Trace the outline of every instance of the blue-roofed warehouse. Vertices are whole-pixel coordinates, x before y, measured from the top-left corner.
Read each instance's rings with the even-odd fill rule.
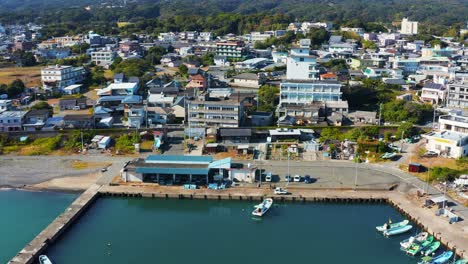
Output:
[[[121,175],[123,180],[127,182],[145,182],[158,183],[162,185],[177,185],[191,183],[202,185],[206,184],[212,181],[215,175],[227,176],[231,167],[231,159],[229,158],[214,161],[212,157],[208,156],[195,156],[173,155],[150,155],[145,159],[137,159],[128,163],[124,168]]]

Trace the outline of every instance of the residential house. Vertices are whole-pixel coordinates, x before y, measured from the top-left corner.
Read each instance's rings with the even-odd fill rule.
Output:
[[[233,77],[233,81],[231,84],[232,86],[248,88],[255,88],[257,89],[266,82],[266,78],[263,74],[247,73],[243,73]]]
[[[190,76],[190,80],[186,87],[187,88],[197,89],[199,91],[205,91],[208,85],[207,82],[206,78],[202,75],[200,74],[195,74],[197,75]]]
[[[226,67],[230,66],[230,62],[228,61],[227,56],[223,55],[215,55],[214,58],[214,64],[217,66]]]
[[[113,110],[114,111],[120,111],[124,110],[124,105],[139,104],[142,102],[142,97],[136,94],[139,87],[138,83],[134,82],[125,82],[121,83],[111,83],[108,87],[98,90],[97,94],[99,97],[97,104]]]
[[[0,114],[0,132],[22,131],[22,126],[25,120],[25,117],[27,113],[27,111],[5,111],[1,113]]]
[[[440,116],[438,122],[438,127],[439,131],[449,131],[461,133],[468,134],[468,116],[465,116],[460,114],[454,113],[450,113],[452,114],[444,115]]]
[[[71,110],[78,110],[85,109],[87,106],[87,99],[85,98],[71,98],[69,99],[60,99],[59,102],[59,107],[60,111]]]
[[[89,114],[80,114],[78,115],[66,115],[63,117],[64,127],[67,128],[81,129],[92,128],[94,127],[94,120],[93,115]]]
[[[362,111],[358,110],[358,111],[349,112],[346,117],[355,125],[361,125],[359,124],[366,125],[378,125],[378,123],[377,112],[373,111]]]
[[[219,128],[218,131],[219,139],[223,144],[228,145],[233,145],[249,143],[252,137],[252,129],[248,128]]]
[[[444,104],[446,99],[447,91],[444,85],[439,84],[431,82],[427,83],[426,83],[422,89],[420,100],[424,102],[437,105],[442,104]]]
[[[78,94],[81,92],[82,84],[73,84],[75,85],[70,85],[64,88],[63,89],[63,93],[67,95]]]
[[[42,109],[38,110],[30,110],[25,116],[24,125],[23,123],[24,130],[29,131],[33,131],[40,130],[45,126],[47,119],[48,119],[53,116],[52,115],[51,110],[47,109]]]
[[[273,120],[273,112],[264,112],[256,111],[258,112],[253,112],[250,117],[252,126],[269,126],[272,124]]]

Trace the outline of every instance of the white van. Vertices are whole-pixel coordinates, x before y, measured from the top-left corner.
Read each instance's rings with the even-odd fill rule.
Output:
[[[265,177],[265,181],[267,182],[271,182],[272,180],[272,173],[270,172],[268,172]]]

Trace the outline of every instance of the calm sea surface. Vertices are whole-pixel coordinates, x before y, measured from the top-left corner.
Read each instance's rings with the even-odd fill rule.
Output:
[[[159,200],[153,199],[102,198],[97,201],[78,222],[59,239],[58,243],[51,247],[47,253],[54,263],[162,263],[166,264],[195,263],[211,264],[268,263],[309,263],[313,264],[330,263],[382,264],[417,263],[418,259],[409,257],[399,250],[399,242],[412,233],[385,239],[374,227],[388,220],[398,221],[404,219],[395,209],[386,205],[353,205],[312,203],[304,204],[292,203],[276,204],[262,220],[253,220],[250,214],[254,203],[242,201]]]
[[[0,263],[5,263],[9,260],[28,243],[63,211],[78,195],[72,194],[49,192],[34,192],[10,190],[0,190]]]

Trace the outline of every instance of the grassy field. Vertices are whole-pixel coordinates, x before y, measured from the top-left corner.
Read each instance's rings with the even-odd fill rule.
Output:
[[[27,87],[40,86],[41,83],[40,78],[40,73],[42,66],[35,66],[33,67],[14,67],[0,68],[0,84],[7,84],[11,83],[14,79],[19,79],[23,81]]]

